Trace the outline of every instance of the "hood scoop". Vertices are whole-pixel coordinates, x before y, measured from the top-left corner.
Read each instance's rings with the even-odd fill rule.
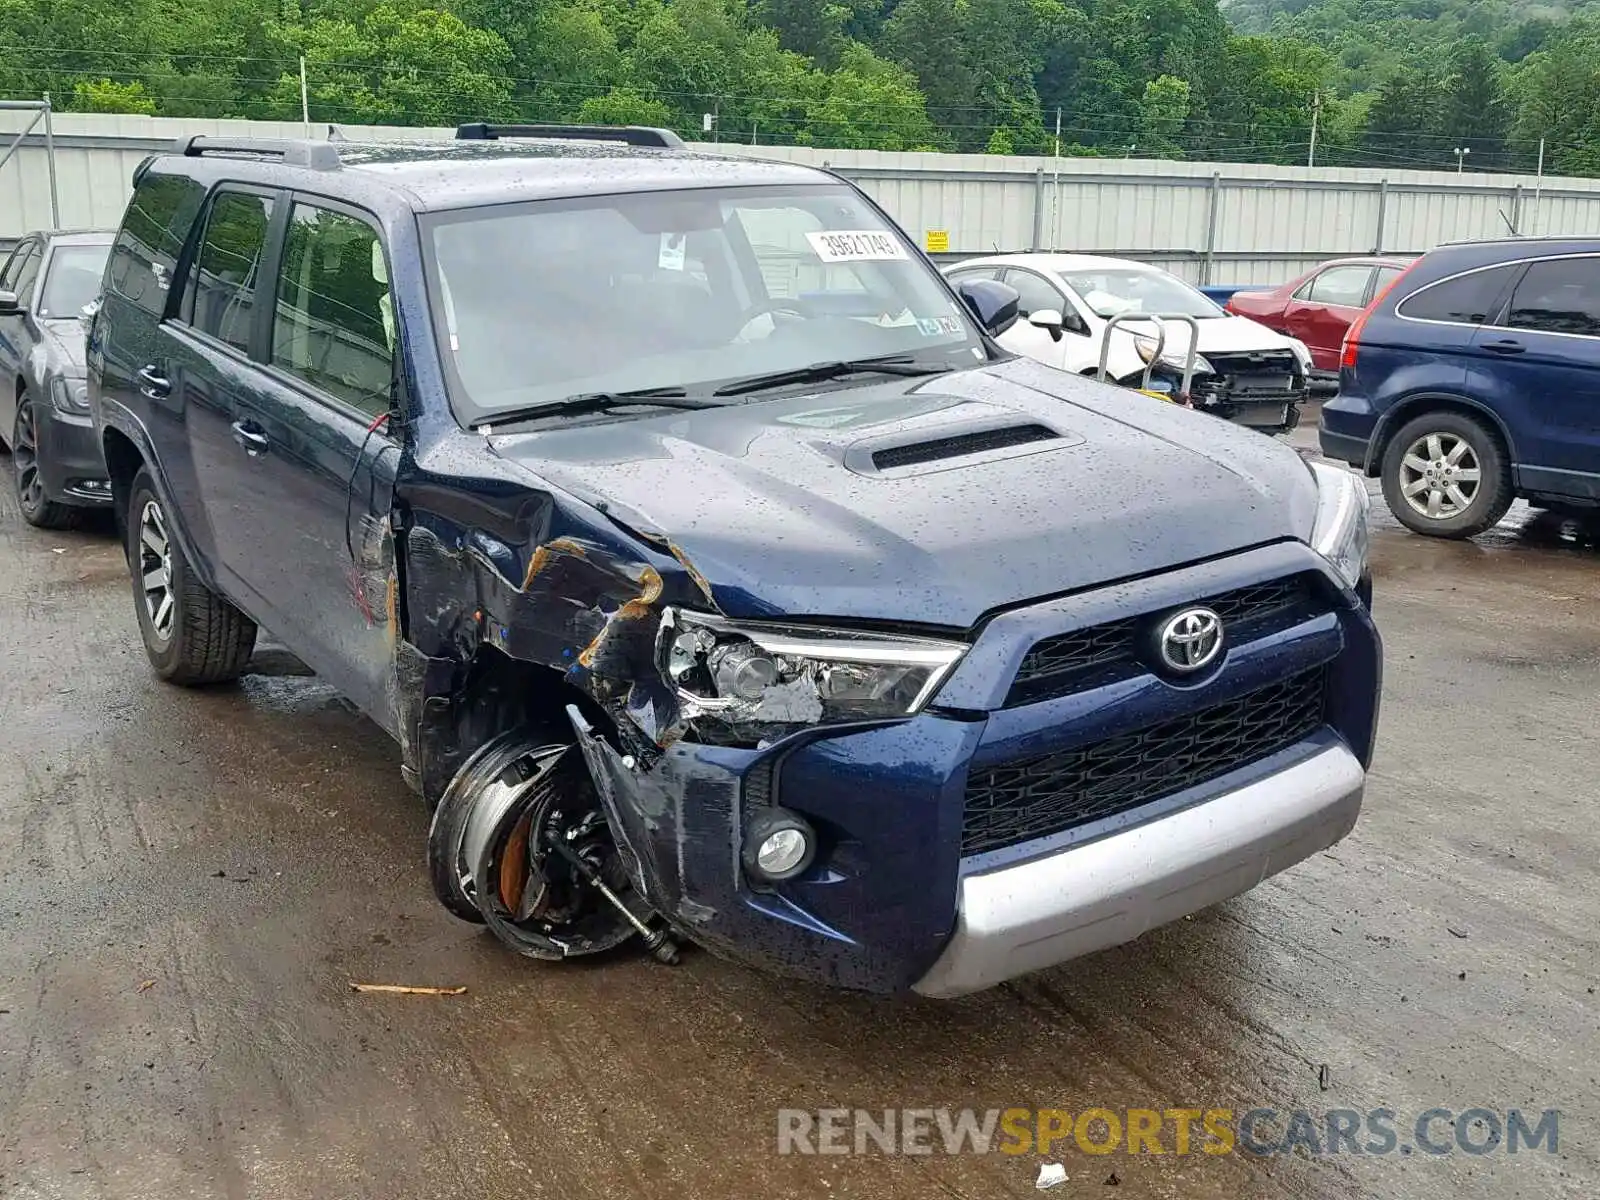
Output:
[[[1057,438],[1056,432],[1041,424],[1026,424],[947,437],[877,450],[872,455],[872,465],[881,471],[967,456]]]
[[[969,467],[976,464],[1079,445],[1083,439],[1039,422],[996,423],[992,418],[986,422],[962,422],[953,429],[948,425],[939,429],[905,429],[854,443],[845,454],[845,466],[857,474],[896,478]]]

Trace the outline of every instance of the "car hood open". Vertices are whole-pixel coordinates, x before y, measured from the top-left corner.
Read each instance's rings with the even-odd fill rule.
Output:
[[[710,584],[717,606],[729,615],[846,618],[967,627],[995,608],[1169,569],[1282,539],[1308,537],[1317,504],[1312,476],[1292,450],[1256,433],[1152,399],[1017,359],[941,376],[820,389],[721,408],[494,436],[494,452],[658,546],[666,542]]]

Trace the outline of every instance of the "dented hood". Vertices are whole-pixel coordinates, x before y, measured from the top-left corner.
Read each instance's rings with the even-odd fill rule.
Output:
[[[946,375],[828,388],[720,408],[498,436],[492,448],[546,485],[598,508],[624,527],[674,551],[710,584],[717,606],[729,615],[856,618],[968,627],[992,608],[1164,570],[1280,539],[1310,537],[1316,498],[1312,475],[1291,449],[1260,434],[1155,400],[1018,359]]]

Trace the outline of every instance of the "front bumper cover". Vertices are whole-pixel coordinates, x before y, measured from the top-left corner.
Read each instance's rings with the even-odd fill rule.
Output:
[[[940,958],[913,988],[925,996],[947,998],[981,990],[1020,975],[1132,940],[1148,930],[1232,897],[1343,838],[1354,826],[1361,806],[1365,776],[1361,764],[1342,742],[1331,739],[1309,757],[1193,807],[1087,844],[1003,868],[967,876],[961,881],[956,931]]]

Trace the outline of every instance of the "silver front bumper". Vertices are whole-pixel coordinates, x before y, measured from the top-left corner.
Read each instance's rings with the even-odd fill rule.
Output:
[[[1362,801],[1364,774],[1360,761],[1340,742],[1258,781],[1125,832],[1019,864],[965,877],[960,886],[957,928],[947,948],[913,990],[941,999],[981,990],[1011,978],[1131,940],[1149,930],[1249,890],[1264,879],[1341,840],[1355,825]]]

